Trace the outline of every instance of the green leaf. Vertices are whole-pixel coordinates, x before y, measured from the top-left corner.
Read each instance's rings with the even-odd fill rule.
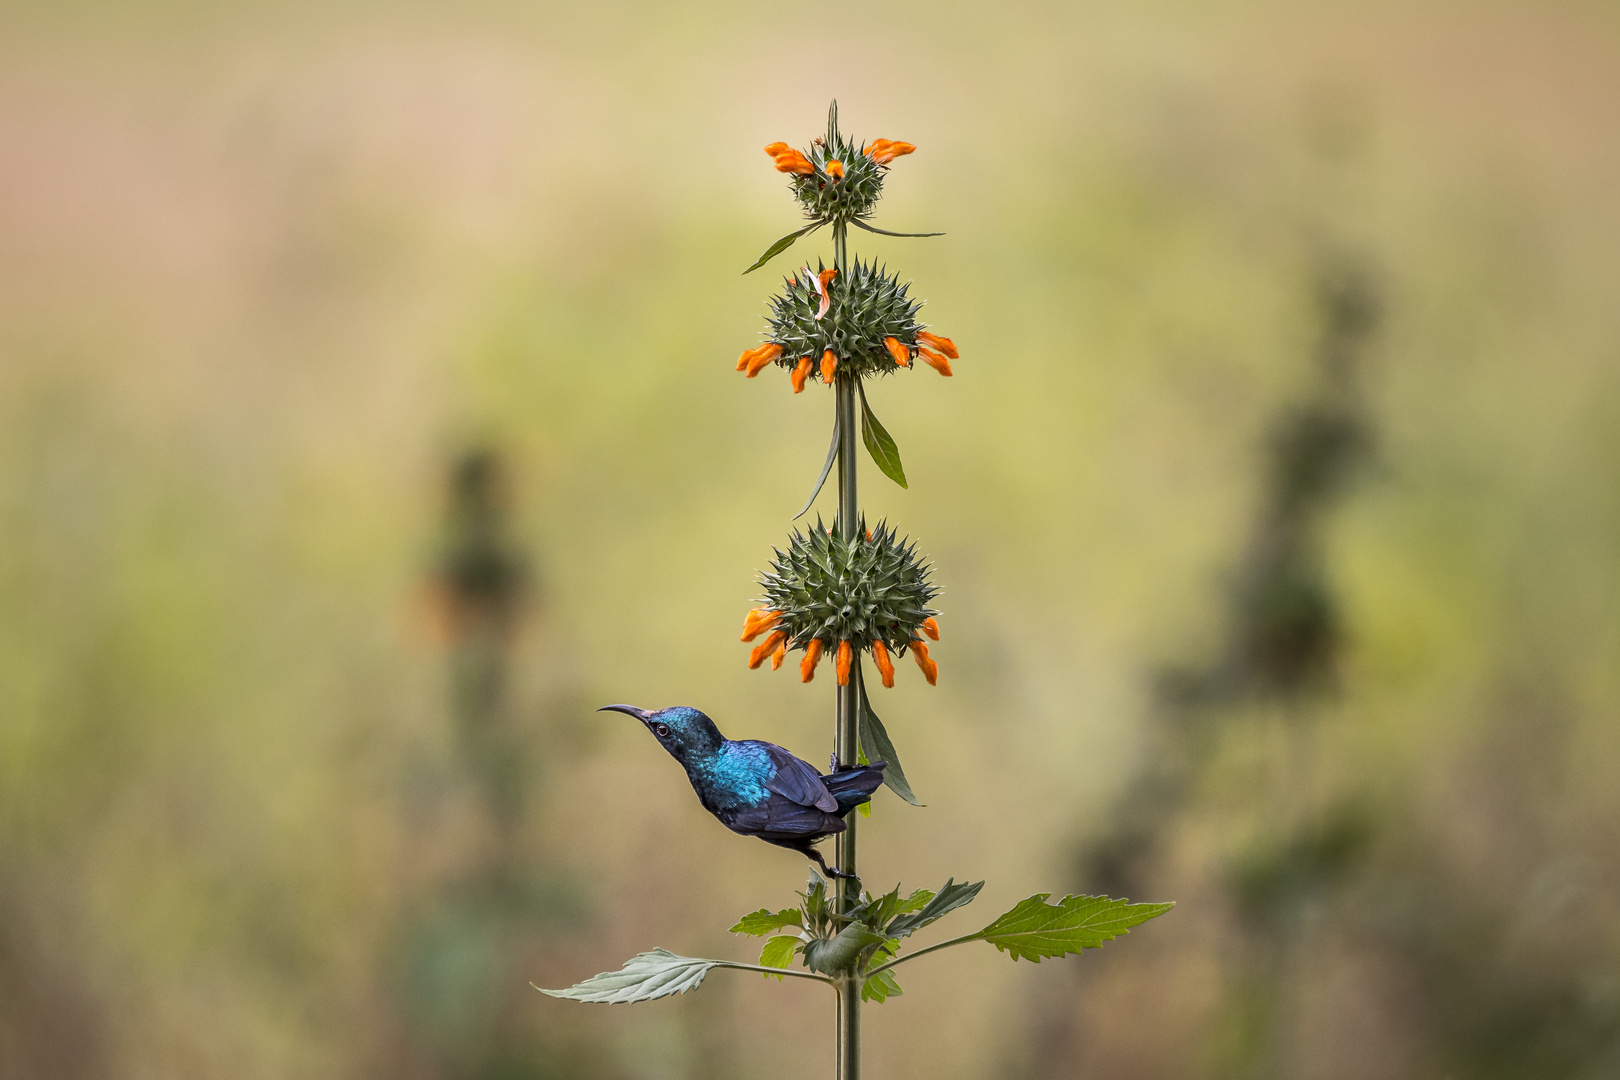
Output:
[[[860,394],[862,413],[862,434],[865,445],[874,461],[883,473],[903,488],[908,488],[897,445],[893,439],[882,426],[870,409],[864,391],[864,386],[860,386]]]
[[[872,709],[864,688],[864,679],[857,666],[857,682],[860,706],[859,722],[862,747],[869,761],[887,761],[882,782],[899,797],[913,806],[923,806],[914,794],[901,765],[898,754],[882,722]]]
[[[862,950],[870,946],[880,944],[886,940],[884,935],[858,923],[852,923],[841,931],[836,937],[815,939],[805,945],[806,964],[811,971],[823,974],[833,974],[851,968]]]
[[[1043,893],[1027,898],[976,935],[1017,959],[1028,959],[1037,962],[1044,957],[1057,957],[1097,947],[1136,926],[1169,910],[1174,903],[1131,903],[1125,899],[1115,899],[1104,896],[1066,896],[1055,905],[1044,903],[1050,894]]]
[[[737,924],[730,928],[730,932],[756,936],[766,936],[785,926],[802,927],[802,915],[798,909],[786,909],[774,912],[762,908],[741,918]]]
[[[774,243],[756,262],[743,272],[744,276],[759,268],[773,258],[793,245],[797,239],[821,227],[826,221],[819,220],[783,237]]]
[[[786,968],[790,966],[795,955],[802,943],[798,937],[782,935],[771,937],[764,945],[760,959],[760,966],[776,968]],[[785,977],[780,975],[766,975],[767,978],[776,978],[779,982]]]
[[[876,234],[902,238],[921,238],[941,236],[946,234],[942,232],[916,233],[905,233],[893,232],[872,226],[857,218],[851,218],[852,223],[865,230]]]
[[[652,1000],[695,989],[702,983],[708,971],[722,962],[681,956],[660,948],[639,954],[627,962],[619,971],[602,973],[564,990],[540,990],[549,996],[591,1003],[626,1004]]]
[[[932,891],[925,889],[916,889],[900,904],[896,914],[902,914],[921,910],[935,895]]]
[[[808,511],[823,487],[839,452],[841,429],[841,424],[838,412],[834,410],[834,426],[829,452],[823,467],[810,496],[799,512],[795,514],[792,520],[796,520]]]
[[[863,983],[861,991],[861,1000],[882,1003],[890,996],[901,996],[903,992],[892,971],[886,970],[867,978]]]
[[[893,920],[886,929],[887,936],[895,938],[905,937],[951,912],[972,902],[984,885],[983,881],[975,883],[956,883],[949,878],[943,887],[915,912],[900,915]]]

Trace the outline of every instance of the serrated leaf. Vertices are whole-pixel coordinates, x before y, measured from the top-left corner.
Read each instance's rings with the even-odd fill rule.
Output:
[[[897,916],[886,929],[887,936],[894,938],[903,938],[951,912],[972,902],[984,885],[983,881],[972,883],[954,883],[954,879],[949,879],[936,894],[932,895],[917,911]]]
[[[914,794],[902,766],[896,749],[880,719],[872,709],[864,687],[864,679],[857,668],[857,683],[860,704],[859,725],[862,748],[870,761],[887,761],[887,766],[884,771],[883,783],[902,799],[913,806],[923,806]]]
[[[882,1003],[889,997],[902,995],[903,991],[891,970],[884,970],[868,978],[862,983],[861,1000]]]
[[[925,889],[916,889],[908,897],[903,900],[897,910],[898,915],[921,910],[935,895],[932,891]]]
[[[601,973],[563,990],[540,990],[549,996],[591,1003],[626,1004],[652,1000],[695,989],[702,983],[709,970],[718,965],[718,961],[679,956],[660,948],[638,954],[617,971]]]
[[[863,385],[860,394],[862,413],[862,434],[864,443],[874,461],[883,473],[903,488],[908,488],[897,445],[872,412],[867,402]]]
[[[763,908],[742,917],[737,924],[730,928],[730,932],[756,936],[766,936],[783,927],[788,926],[802,927],[802,915],[799,909],[784,909],[775,913]]]
[[[1054,906],[1045,902],[1050,894],[1041,893],[1024,900],[976,935],[1017,959],[1029,959],[1037,963],[1043,957],[1057,957],[1096,947],[1169,910],[1174,903],[1131,903],[1125,899],[1115,899],[1105,896],[1066,896]]]
[[[801,237],[821,227],[826,221],[816,221],[783,237],[771,245],[761,257],[743,273],[745,275],[765,265],[768,261],[789,248]]]
[[[790,966],[795,955],[802,943],[800,938],[782,935],[770,938],[763,947],[759,962],[762,967],[785,968]],[[785,977],[780,975],[767,975],[766,978],[776,978],[779,982]]]
[[[853,923],[845,928],[834,938],[818,938],[805,945],[806,964],[810,970],[822,974],[832,974],[849,969],[863,949],[883,942],[886,936],[858,923]]]
[[[795,514],[792,520],[796,520],[809,510],[822,489],[837,458],[841,439],[841,421],[838,413],[835,409],[833,434],[827,458],[810,496],[799,512]],[[828,574],[832,573],[829,565]]]
[[[865,230],[876,234],[902,238],[921,238],[941,236],[946,234],[942,232],[914,233],[907,233],[893,232],[872,226],[857,218],[851,218],[852,223]]]

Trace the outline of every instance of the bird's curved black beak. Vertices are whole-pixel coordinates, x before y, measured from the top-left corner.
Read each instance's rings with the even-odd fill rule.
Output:
[[[620,704],[615,704],[602,707],[597,711],[615,711],[630,715],[647,724],[651,714],[644,710],[630,705]]]

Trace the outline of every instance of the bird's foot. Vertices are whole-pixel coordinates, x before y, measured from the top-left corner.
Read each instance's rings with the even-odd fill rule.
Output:
[[[819,866],[825,876],[831,879],[846,879],[854,881],[859,884],[860,879],[858,875],[840,870],[829,866],[819,851],[811,847],[807,853]]]

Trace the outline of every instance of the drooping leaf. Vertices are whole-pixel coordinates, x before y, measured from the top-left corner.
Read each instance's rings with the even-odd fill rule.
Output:
[[[810,508],[822,489],[838,455],[841,432],[841,424],[838,412],[834,410],[834,425],[831,443],[826,460],[810,496],[799,512],[794,515],[793,520],[803,516]]]
[[[660,948],[634,956],[619,971],[601,973],[563,990],[540,990],[549,996],[591,1003],[626,1004],[652,1000],[695,989],[702,983],[708,971],[722,962],[681,956]]]
[[[802,927],[802,915],[799,909],[784,909],[775,913],[763,908],[742,917],[737,924],[730,928],[730,932],[756,936],[766,936],[785,926]]]
[[[907,803],[916,806],[923,806],[914,794],[902,766],[896,749],[880,719],[872,709],[864,687],[864,677],[857,676],[860,707],[859,723],[862,748],[870,761],[887,761],[882,782]]]
[[[889,997],[902,995],[903,991],[897,981],[892,970],[885,970],[867,978],[862,984],[861,995],[862,1000],[882,1003]]]
[[[883,473],[903,488],[908,488],[897,445],[872,412],[867,402],[863,385],[860,390],[862,414],[862,434],[864,443],[874,461]]]
[[[818,938],[805,945],[806,963],[810,970],[822,974],[832,974],[846,970],[852,966],[861,951],[870,946],[880,944],[885,940],[885,936],[859,923],[852,923],[832,938]]]
[[[917,911],[897,916],[886,929],[887,936],[895,938],[905,937],[951,912],[972,902],[984,885],[983,881],[972,883],[955,883],[953,879],[949,879],[936,894],[932,895]]]
[[[1045,902],[1049,894],[1043,893],[1027,898],[976,935],[1017,959],[1028,959],[1037,962],[1044,957],[1057,957],[1096,947],[1169,910],[1174,903],[1131,903],[1125,899],[1115,899],[1105,896],[1066,896],[1053,906]]]
[[[804,227],[783,237],[771,245],[760,258],[743,273],[745,275],[763,266],[770,260],[790,247],[801,237],[821,227],[826,222],[822,221],[815,221]]]
[[[764,944],[760,959],[760,965],[765,967],[780,968],[789,967],[802,942],[796,937],[781,935],[772,937]],[[766,978],[774,978],[780,981],[785,977],[780,975],[767,975]]]
[[[852,223],[865,230],[876,234],[902,238],[920,238],[942,236],[946,234],[942,232],[910,233],[892,232],[869,225],[859,218],[852,218]]]

